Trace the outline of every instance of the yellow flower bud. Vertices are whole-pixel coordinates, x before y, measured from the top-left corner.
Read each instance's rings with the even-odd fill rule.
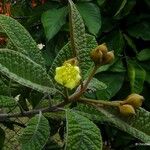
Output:
[[[110,64],[114,59],[114,52],[112,51],[108,52],[107,52],[103,59],[103,65],[108,64]]]
[[[125,116],[130,116],[135,115],[135,111],[132,105],[127,104],[119,106],[120,113]]]
[[[132,105],[134,108],[138,108],[141,107],[144,100],[144,97],[138,94],[132,93],[134,94],[131,94],[126,98],[125,103],[128,104]]]
[[[56,69],[56,73],[55,77],[54,77],[57,82],[62,85],[68,88],[72,89],[78,85],[80,80],[81,80],[80,71],[79,67],[75,65],[73,65],[70,63],[66,61],[63,65],[64,66],[58,67]]]

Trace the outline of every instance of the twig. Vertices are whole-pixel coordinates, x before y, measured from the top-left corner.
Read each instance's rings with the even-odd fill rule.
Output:
[[[23,117],[27,117],[32,116],[39,113],[41,111],[43,113],[57,111],[57,108],[59,111],[59,107],[62,107],[68,104],[70,102],[63,102],[59,104],[51,107],[50,108],[48,107],[40,109],[34,110],[26,111],[22,114],[23,113],[19,113],[7,114],[8,113],[4,114],[0,114],[0,119],[1,121],[6,119],[9,118]]]

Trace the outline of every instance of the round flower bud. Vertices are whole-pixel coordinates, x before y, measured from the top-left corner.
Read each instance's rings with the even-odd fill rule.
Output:
[[[58,67],[56,69],[56,73],[55,77],[54,77],[57,82],[62,85],[68,88],[72,89],[78,85],[81,79],[80,72],[80,70],[78,66],[74,65],[71,64],[66,61],[63,65],[64,66]]]
[[[125,116],[130,116],[135,115],[135,111],[132,105],[126,104],[119,106],[120,113]]]
[[[108,51],[108,49],[106,43],[104,43],[100,45],[96,48],[99,49],[103,54],[104,56]]]
[[[107,52],[103,59],[103,63],[102,61],[103,65],[112,63],[112,62],[114,59],[114,52],[112,51],[108,52]]]
[[[138,108],[141,107],[144,100],[144,97],[138,94],[132,93],[134,94],[131,94],[126,98],[125,103],[128,104],[132,105],[134,108]]]
[[[100,50],[99,48],[95,48],[97,49],[93,49],[90,55],[91,58],[95,64],[96,65],[100,65],[102,62],[103,54]]]

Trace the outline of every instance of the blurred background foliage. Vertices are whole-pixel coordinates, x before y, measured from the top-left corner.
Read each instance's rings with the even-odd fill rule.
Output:
[[[109,49],[114,51],[116,57],[113,64],[104,66],[97,71],[96,78],[106,84],[108,88],[94,92],[89,91],[86,96],[98,99],[109,99],[111,100],[123,98],[133,92],[141,94],[146,98],[143,106],[146,110],[150,111],[149,91],[150,87],[150,44],[149,46],[150,38],[150,0],[74,0],[75,3],[86,25],[86,32],[95,36],[99,44],[104,42],[108,45]],[[4,0],[0,0],[0,13],[13,17],[21,23],[30,33],[37,43],[41,45],[41,50],[45,59],[45,64],[48,70],[54,59],[61,48],[67,43],[69,36],[69,25],[67,0],[9,0],[11,1]],[[135,149],[144,150],[149,148],[141,145],[135,146],[138,141],[125,133],[122,132],[115,128],[111,129],[109,125],[96,123],[101,129],[104,141],[106,142],[104,149],[109,149],[110,145],[114,149],[126,150],[131,149]],[[20,102],[24,109],[28,109],[24,101],[27,98],[34,108],[37,104],[37,102],[44,96],[39,93],[31,90],[7,79],[4,75],[1,75],[0,86],[1,87],[0,94],[5,95],[11,95],[15,96],[20,94]],[[0,47],[4,47],[7,43],[5,36],[1,34],[0,39]]]

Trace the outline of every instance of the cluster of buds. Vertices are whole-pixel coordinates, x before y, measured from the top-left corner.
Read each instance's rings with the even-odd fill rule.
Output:
[[[0,0],[0,14],[4,14],[8,16],[11,16],[11,3],[9,2],[3,3],[2,0]]]
[[[133,93],[135,94],[131,94],[121,103],[123,104],[119,106],[120,113],[124,115],[125,116],[130,116],[135,115],[135,109],[136,109],[142,106],[143,100],[144,102],[144,97],[140,95]]]
[[[96,66],[105,65],[111,63],[114,59],[114,55],[113,51],[108,51],[108,49],[105,43],[102,44],[98,46],[94,49],[92,50],[90,56],[93,61],[94,62]]]

